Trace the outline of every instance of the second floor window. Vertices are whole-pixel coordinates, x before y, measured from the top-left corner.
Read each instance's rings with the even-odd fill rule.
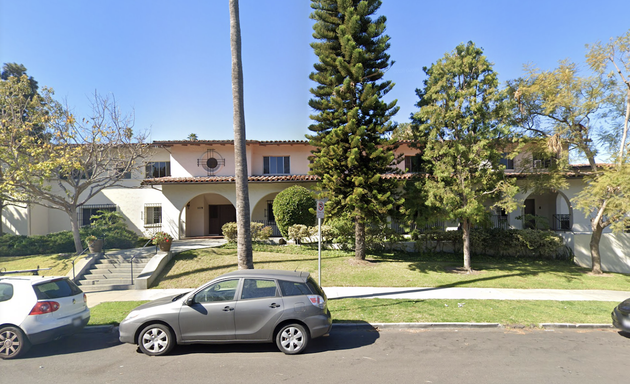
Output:
[[[167,177],[171,175],[170,162],[148,162],[146,165],[146,178],[152,178]]]
[[[514,159],[512,159],[508,158],[508,154],[504,153],[500,161],[500,164],[504,165],[506,170],[514,170]]]
[[[422,159],[421,155],[407,156],[409,155],[405,156],[405,171],[411,173],[424,172],[424,170],[422,166]]]
[[[270,156],[263,158],[263,174],[290,174],[290,156],[278,157],[274,157]]]

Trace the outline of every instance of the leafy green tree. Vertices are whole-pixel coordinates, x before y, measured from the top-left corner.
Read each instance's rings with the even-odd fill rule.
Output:
[[[246,132],[245,127],[243,73],[241,50],[241,37],[238,0],[229,0],[230,16],[230,35],[232,66],[232,83],[234,114],[234,137],[236,193],[237,228],[238,230],[237,247],[238,269],[253,269],[253,254],[250,221],[251,223],[247,173]]]
[[[593,232],[590,243],[590,248],[592,263],[592,274],[602,274],[599,246],[603,231],[606,227],[610,226],[614,232],[622,232],[629,226],[630,198],[630,169],[627,140],[630,117],[630,30],[624,35],[613,39],[607,44],[597,43],[591,46],[587,55],[587,61],[598,76],[617,80],[616,86],[611,90],[612,116],[610,125],[614,131],[608,135],[610,142],[618,144],[618,151],[611,157],[615,165],[608,167],[600,167],[593,177],[587,179],[588,184],[578,196],[576,206],[586,213],[591,215],[591,228]]]
[[[0,74],[0,78],[2,81],[6,81],[10,78],[21,78],[22,76],[26,76],[28,81],[28,87],[31,91],[24,90],[26,99],[32,100],[33,97],[37,94],[38,88],[38,84],[31,75],[30,77],[26,74],[27,70],[24,65],[15,63],[5,63],[2,68],[2,72]],[[4,209],[9,206],[21,206],[20,202],[16,200],[17,196],[13,196],[4,194],[0,190],[0,217],[1,219]],[[41,134],[41,126],[35,126],[28,134],[34,135]],[[24,109],[22,119],[26,119],[29,111]],[[3,228],[0,220],[0,235],[3,235]],[[0,181],[2,178],[2,170],[0,167]],[[32,103],[30,108],[38,107]]]
[[[301,186],[291,186],[278,194],[274,200],[273,205],[273,212],[276,223],[283,237],[289,239],[288,228],[299,223],[306,226],[313,226],[316,221],[316,216],[314,210],[316,206],[316,201],[309,190]]]
[[[19,78],[23,76],[27,76],[27,71],[26,67],[22,64],[12,63],[4,63],[0,78],[6,81],[10,77],[14,77]],[[29,87],[31,91],[28,96],[33,97],[37,92],[39,87],[37,82],[32,76],[28,76]]]
[[[150,148],[145,142],[146,134],[134,134],[132,117],[122,115],[114,100],[94,95],[92,117],[77,121],[69,111],[54,99],[52,90],[44,87],[31,97],[31,84],[25,75],[19,78],[11,77],[0,83],[0,144],[0,167],[4,171],[0,180],[0,194],[12,196],[21,202],[35,204],[65,212],[70,222],[77,253],[81,252],[83,248],[80,235],[77,209],[106,188],[120,184],[129,173],[136,172],[144,166],[141,160],[148,155]],[[43,134],[32,134],[41,129]]]
[[[626,141],[630,111],[630,84],[627,79],[630,74],[630,31],[624,36],[614,39],[608,44],[598,43],[590,46],[586,61],[594,72],[591,76],[581,76],[575,64],[564,61],[553,71],[528,70],[528,77],[518,80],[515,95],[519,105],[520,120],[532,136],[545,138],[549,148],[556,148],[550,152],[561,153],[562,143],[568,144],[569,150],[575,149],[586,158],[591,168],[592,176],[586,179],[588,185],[577,197],[576,206],[587,214],[591,214],[592,235],[590,245],[593,274],[602,274],[599,246],[603,230],[610,225],[616,231],[623,227],[628,210],[627,199],[627,146]],[[598,152],[598,142],[612,149],[618,146],[618,152],[611,157],[617,164],[613,168],[597,163],[597,156],[606,155]],[[566,165],[555,170],[560,171],[566,170]],[[553,172],[559,176],[563,172]],[[558,182],[550,187],[557,187]]]
[[[323,197],[328,197],[327,214],[340,217],[344,212],[354,220],[355,230],[355,258],[366,259],[366,223],[384,221],[388,213],[403,201],[395,196],[397,189],[397,180],[382,175],[395,172],[394,164],[399,160],[394,156],[395,141],[388,138],[395,127],[390,119],[397,112],[396,101],[388,103],[382,100],[395,84],[383,79],[385,71],[391,66],[390,56],[386,53],[389,47],[389,36],[384,34],[386,20],[384,16],[375,16],[381,4],[381,0],[313,0],[311,18],[315,20],[313,37],[317,40],[310,44],[319,60],[309,78],[317,84],[311,91],[313,97],[308,104],[317,112],[309,117],[315,122],[308,129],[314,134],[306,136],[315,148],[312,156],[311,173],[320,176],[319,188]]]
[[[505,91],[499,90],[497,76],[480,48],[470,43],[457,45],[453,52],[447,54],[429,68],[424,70],[428,77],[424,82],[424,89],[419,91],[421,108],[414,116],[420,123],[417,134],[425,144],[423,155],[429,170],[424,186],[427,196],[426,205],[441,208],[445,218],[459,222],[462,229],[464,268],[470,272],[470,234],[472,226],[487,220],[490,205],[499,206],[509,211],[515,208],[513,197],[517,191],[513,181],[506,179],[500,162],[509,128],[505,123],[509,118],[511,109]]]

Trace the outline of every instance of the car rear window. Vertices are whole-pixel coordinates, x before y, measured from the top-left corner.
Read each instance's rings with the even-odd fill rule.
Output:
[[[0,283],[0,302],[6,301],[10,300],[13,296],[13,285],[5,283]]]
[[[82,291],[71,281],[67,279],[58,279],[34,285],[33,287],[37,297],[39,301],[40,300],[53,299],[74,296],[82,293]]]
[[[310,288],[311,288],[312,292],[317,294],[325,298],[326,297],[324,292],[315,281],[312,277],[309,276],[307,280],[307,283]]]
[[[312,293],[311,291],[305,283],[285,281],[279,280],[279,283],[283,296],[289,296],[308,295]]]

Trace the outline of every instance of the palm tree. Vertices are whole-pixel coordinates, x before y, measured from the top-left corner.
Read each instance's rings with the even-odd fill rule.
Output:
[[[232,66],[232,82],[234,113],[234,140],[236,184],[237,237],[238,269],[254,269],[253,262],[250,223],[250,211],[247,174],[246,141],[244,111],[243,78],[241,51],[241,38],[238,0],[229,0],[230,16],[230,31]]]

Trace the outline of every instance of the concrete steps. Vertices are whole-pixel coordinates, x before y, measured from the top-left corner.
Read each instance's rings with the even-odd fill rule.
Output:
[[[92,267],[85,273],[76,284],[85,292],[134,289],[132,282],[132,263],[133,265],[133,281],[138,277],[150,259],[152,255],[136,257],[131,261],[131,257],[115,256],[104,255],[100,260],[96,261]]]

